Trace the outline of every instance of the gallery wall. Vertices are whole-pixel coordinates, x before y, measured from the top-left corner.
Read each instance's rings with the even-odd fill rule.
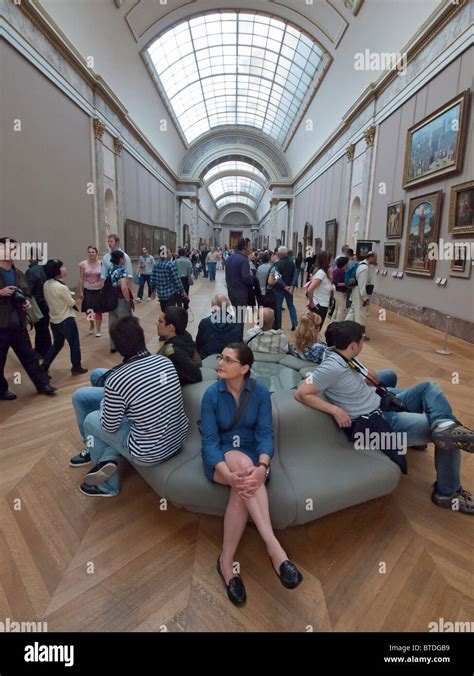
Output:
[[[2,170],[1,221],[2,234],[14,236],[18,241],[48,243],[47,257],[59,257],[65,262],[71,283],[76,284],[78,262],[84,258],[86,245],[95,241],[93,196],[88,194],[87,187],[92,178],[90,118],[65,96],[43,75],[5,41],[0,40],[0,61],[2,70],[0,131],[2,141],[1,156]],[[28,262],[20,262],[18,266],[24,270]]]
[[[383,243],[388,242],[400,242],[400,260],[398,268],[386,267],[388,275],[377,277],[377,292],[390,298],[447,313],[454,317],[472,322],[474,318],[474,276],[471,272],[470,280],[450,276],[451,264],[449,260],[437,261],[434,279],[405,274],[403,278],[393,278],[391,274],[395,269],[403,272],[406,250],[406,240],[409,217],[409,202],[411,198],[442,190],[443,196],[440,221],[439,238],[446,242],[455,240],[474,242],[474,235],[454,238],[448,231],[450,187],[474,179],[474,158],[473,133],[474,107],[471,102],[466,139],[461,150],[464,156],[464,164],[461,172],[421,184],[411,188],[403,189],[403,178],[405,155],[405,144],[408,128],[424,119],[462,91],[472,86],[474,48],[470,48],[450,64],[379,126],[375,161],[373,198],[369,226],[369,238],[379,239],[379,267],[383,269]],[[387,204],[403,199],[405,208],[403,234],[400,240],[386,239]],[[439,277],[447,278],[447,285],[441,287],[434,282]],[[386,186],[386,194],[380,194],[380,186]]]

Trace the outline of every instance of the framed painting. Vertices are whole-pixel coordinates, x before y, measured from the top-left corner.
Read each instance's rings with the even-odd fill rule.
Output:
[[[466,140],[467,123],[470,100],[470,90],[468,89],[451,100],[430,115],[407,130],[403,188],[407,188],[453,173],[461,171]]]
[[[471,274],[471,270],[473,262],[470,255],[470,248],[468,244],[460,243],[456,242],[454,248],[454,258],[451,263],[450,277],[457,277],[469,279]]]
[[[406,242],[405,262],[404,269],[408,274],[433,278],[437,261],[429,256],[430,245],[438,242],[439,226],[442,201],[442,190],[411,199],[409,203]]]
[[[141,252],[140,248],[141,238],[141,228],[140,223],[129,220],[126,220],[125,227],[125,249],[130,258],[137,258]]]
[[[469,181],[451,187],[449,216],[449,232],[454,235],[474,235],[474,181]]]
[[[398,267],[399,263],[400,247],[400,243],[385,243],[384,246],[384,261],[383,259],[384,266],[391,267]]]
[[[147,225],[142,224],[141,229],[141,247],[146,247],[150,253],[152,252],[153,240],[153,226]]]
[[[388,205],[387,209],[386,232],[387,239],[401,239],[403,232],[403,223],[404,201],[398,201]]]
[[[325,225],[325,248],[326,252],[334,258],[336,254],[337,240],[337,221],[334,219],[326,222]]]
[[[370,252],[374,251],[375,242],[371,240],[358,240],[356,247],[356,256],[358,261],[363,260]]]

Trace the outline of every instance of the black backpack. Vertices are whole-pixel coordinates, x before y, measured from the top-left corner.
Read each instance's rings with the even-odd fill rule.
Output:
[[[100,292],[100,306],[102,312],[110,312],[116,309],[118,302],[118,297],[113,287],[110,275],[108,275],[105,280],[102,288]]]

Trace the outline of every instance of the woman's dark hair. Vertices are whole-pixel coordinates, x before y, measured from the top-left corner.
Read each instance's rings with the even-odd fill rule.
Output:
[[[186,329],[188,321],[188,315],[184,308],[174,306],[166,307],[163,313],[165,319],[165,323],[168,325],[172,324],[175,328],[177,335],[183,335]]]
[[[350,259],[346,256],[341,256],[337,259],[336,264],[336,266],[340,269],[344,267],[349,261]]]
[[[314,267],[316,270],[323,269],[326,274],[329,268],[329,256],[327,252],[326,251],[322,251],[317,254],[316,262]]]
[[[144,332],[137,317],[123,317],[110,327],[110,335],[116,348],[123,357],[129,358],[146,349]]]
[[[98,255],[98,251],[97,247],[93,246],[94,245],[90,245],[87,247],[87,251],[89,251],[89,249],[93,249]]]
[[[344,321],[332,322],[325,331],[325,337],[328,347],[334,347],[338,350],[344,350],[353,342],[359,343],[362,339],[365,333],[365,326],[362,325],[356,322],[346,320]]]
[[[183,248],[179,248],[178,251],[178,256],[180,256],[180,257],[185,255],[186,253],[185,249]]]
[[[235,247],[236,252],[237,251],[241,251],[245,250],[247,246],[247,242],[246,239],[242,238],[240,238],[237,243]]]
[[[117,265],[119,264],[121,259],[124,258],[124,252],[120,250],[116,250],[111,253],[111,255],[110,260],[112,264]]]
[[[242,366],[247,365],[250,367],[248,372],[243,376],[246,378],[250,377],[250,371],[254,361],[254,356],[252,351],[245,343],[241,342],[237,342],[226,345],[226,348],[233,349],[236,353],[237,358]]]
[[[262,264],[268,263],[270,261],[270,257],[268,253],[269,252],[264,252],[261,257]]]
[[[47,279],[53,279],[60,275],[60,270],[63,265],[63,261],[59,259],[49,259],[44,266],[44,271]]]
[[[346,255],[349,257],[353,257],[354,255],[354,250],[352,248],[348,248],[346,251]]]

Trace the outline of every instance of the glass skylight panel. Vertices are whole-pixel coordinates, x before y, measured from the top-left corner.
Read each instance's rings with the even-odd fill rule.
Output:
[[[214,176],[220,173],[232,171],[233,172],[245,172],[254,174],[266,184],[267,180],[265,176],[258,168],[251,164],[243,161],[229,161],[229,160],[220,163],[209,170],[204,176],[204,181],[207,182]]]
[[[199,16],[185,21],[166,32],[151,45],[148,52],[161,84],[186,139],[190,143],[203,133],[218,126],[231,124],[248,125],[269,133],[278,143],[283,143],[306,97],[322,58],[322,53],[318,46],[296,28],[277,19],[255,13],[222,11]]]
[[[256,204],[254,201],[247,197],[239,195],[229,195],[218,200],[216,204],[218,209],[220,209],[224,206],[231,204],[241,203],[252,208],[252,209],[256,209]]]

